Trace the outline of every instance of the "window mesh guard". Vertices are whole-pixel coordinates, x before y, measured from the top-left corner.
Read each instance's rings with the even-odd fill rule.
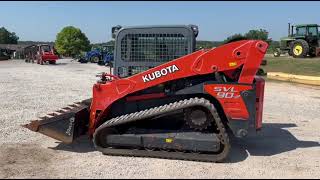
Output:
[[[188,54],[188,39],[181,34],[127,34],[121,41],[121,60],[128,62],[166,62],[180,57]]]

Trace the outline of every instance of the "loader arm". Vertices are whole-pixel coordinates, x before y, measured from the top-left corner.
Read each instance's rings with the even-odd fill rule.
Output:
[[[179,58],[132,76],[103,83],[96,83],[93,87],[93,98],[90,109],[89,133],[91,137],[95,131],[97,124],[106,116],[111,105],[118,100],[130,94],[158,85],[169,81],[186,78],[194,76],[209,74],[217,72],[223,72],[228,75],[232,76],[233,72],[240,68],[241,72],[240,75],[237,79],[236,90],[240,91],[252,88],[252,84],[256,73],[260,65],[268,47],[266,42],[255,40],[244,40],[231,43],[209,50],[200,50],[188,55]],[[248,112],[236,113],[238,112],[232,114],[234,107],[231,107],[230,114],[229,113],[230,118],[244,118],[248,116]],[[208,93],[217,96],[218,92],[211,92],[208,89]],[[239,104],[232,105],[244,106],[244,102],[235,102]],[[208,85],[205,89],[210,88]],[[225,99],[220,100],[225,102]]]

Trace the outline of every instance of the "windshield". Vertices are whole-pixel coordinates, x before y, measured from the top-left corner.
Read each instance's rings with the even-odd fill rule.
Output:
[[[41,46],[42,51],[46,52],[50,52],[51,50],[50,46],[46,45],[42,45],[44,46]]]
[[[103,46],[102,51],[103,49],[103,52],[113,53],[113,47],[111,46]]]
[[[298,35],[302,36],[306,35],[306,27],[299,27],[297,28],[296,29],[296,35],[297,35],[300,36]]]

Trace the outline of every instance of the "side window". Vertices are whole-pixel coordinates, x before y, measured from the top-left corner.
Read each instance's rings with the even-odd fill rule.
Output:
[[[296,34],[302,36],[306,35],[306,27],[298,27],[300,28],[296,28]]]
[[[316,27],[309,27],[308,30],[308,35],[316,36],[318,32],[318,28]]]

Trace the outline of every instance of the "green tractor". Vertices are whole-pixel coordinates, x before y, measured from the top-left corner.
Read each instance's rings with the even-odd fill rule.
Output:
[[[288,32],[288,36],[280,39],[280,48],[276,49],[273,53],[275,57],[279,57],[281,53],[282,54],[287,53],[295,58],[303,58],[308,56],[312,57],[319,56],[320,54],[320,37],[318,29],[319,25],[315,24],[302,24],[296,25],[294,26],[289,23]]]

